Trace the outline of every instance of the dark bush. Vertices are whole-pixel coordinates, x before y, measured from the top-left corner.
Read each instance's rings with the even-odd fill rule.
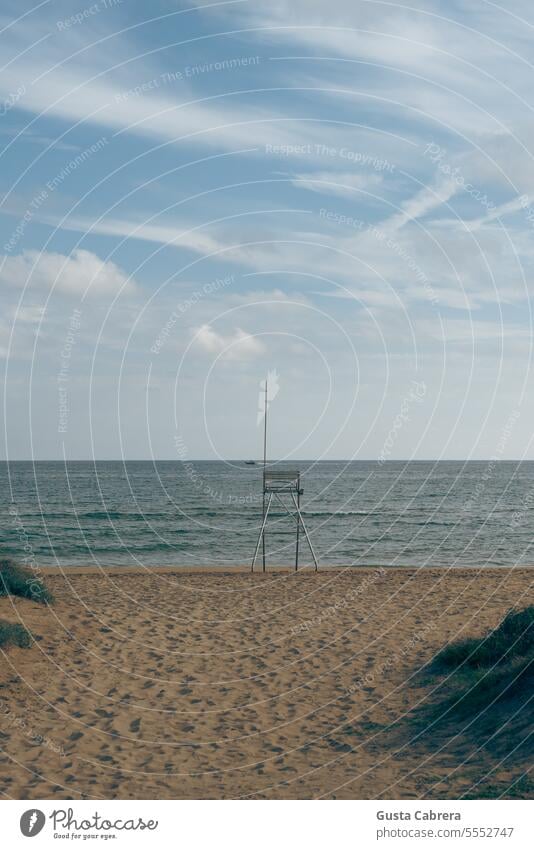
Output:
[[[0,596],[4,596],[11,595],[18,596],[42,603],[50,603],[54,600],[51,594],[44,584],[43,580],[30,569],[19,565],[10,558],[2,558],[0,561]]]
[[[430,701],[414,712],[414,718],[423,726],[432,727],[443,722],[465,722],[470,734],[485,734],[491,747],[497,746],[505,737],[510,749],[516,745],[523,755],[534,750],[534,738],[526,733],[524,726],[531,714],[531,701],[534,695],[534,606],[518,611],[510,611],[496,628],[485,636],[451,643],[438,653],[429,668],[430,677],[441,679],[434,689],[434,694]]]
[[[468,639],[453,643],[442,649],[434,659],[430,668],[430,672],[445,673],[461,667],[465,669],[487,668],[499,664],[507,663],[518,657],[525,657],[534,654],[534,605],[519,611],[510,611],[498,626],[485,637]]]
[[[31,647],[33,640],[31,633],[22,625],[18,623],[11,623],[0,619],[0,647],[5,648],[9,646],[15,646],[23,648]]]

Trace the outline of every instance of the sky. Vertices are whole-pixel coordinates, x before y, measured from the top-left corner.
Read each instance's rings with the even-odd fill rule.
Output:
[[[247,459],[262,456],[261,387],[269,376],[269,457],[291,460],[533,459],[532,310],[534,255],[534,10],[526,0],[510,0],[505,7],[486,0],[400,3],[369,0],[233,0],[215,3],[99,0],[93,4],[47,1],[35,4],[4,1],[0,13],[1,64],[0,85],[0,357],[3,368],[3,459]]]

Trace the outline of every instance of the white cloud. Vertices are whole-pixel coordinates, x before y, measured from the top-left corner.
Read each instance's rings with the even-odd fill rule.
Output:
[[[443,328],[435,323],[424,321],[419,323],[419,330],[436,339],[445,339],[449,343],[455,342],[462,343],[497,341],[505,339],[518,340],[530,340],[530,329],[508,323],[505,327],[504,323],[477,320],[473,321],[466,319],[447,319],[444,323]]]
[[[354,96],[366,110],[375,109],[378,119],[391,112],[396,125],[404,124],[408,115],[411,122],[425,122],[437,132],[455,129],[472,137],[499,133],[522,122],[532,108],[530,95],[531,49],[528,25],[505,7],[487,3],[453,4],[440,0],[427,0],[420,8],[390,5],[385,15],[382,5],[354,0],[336,0],[335,4],[322,0],[286,0],[266,4],[257,0],[249,0],[234,7],[224,7],[208,13],[239,17],[248,24],[263,28],[258,37],[275,43],[286,42],[288,47],[320,58],[313,82],[339,89],[327,93],[328,100],[340,96]],[[525,9],[525,17],[532,18],[531,9]]]
[[[346,288],[341,289],[318,291],[313,293],[325,297],[354,301],[354,305],[361,305],[369,307],[382,307],[398,309],[402,302],[395,294],[394,290],[385,291],[381,291],[377,289],[370,289],[360,288],[351,290]]]
[[[212,354],[219,354],[228,359],[237,360],[247,360],[264,353],[265,347],[259,339],[237,327],[234,333],[227,336],[218,333],[208,324],[204,324],[193,331],[195,343],[206,352]]]
[[[27,324],[39,324],[43,319],[45,312],[44,306],[37,304],[32,304],[30,305],[23,305],[13,308],[10,312],[11,317],[18,322],[21,322]]]
[[[360,174],[352,172],[319,171],[317,172],[296,174],[292,182],[293,186],[318,193],[344,197],[356,200],[359,190],[372,192],[383,183],[383,177],[378,174]]]
[[[88,294],[116,294],[120,289],[124,292],[134,290],[135,284],[115,263],[102,260],[92,252],[77,249],[69,257],[58,253],[51,253],[28,250],[17,256],[3,256],[0,266],[0,283],[21,288],[27,284],[46,289],[56,289],[66,294],[81,296]]]
[[[452,180],[447,180],[436,186],[423,187],[415,194],[402,203],[400,212],[395,214],[382,224],[383,229],[392,230],[398,230],[411,221],[424,217],[427,213],[440,206],[448,202],[456,192],[458,188],[457,184]]]
[[[39,115],[55,116],[70,122],[90,122],[109,129],[115,134],[130,133],[161,143],[184,142],[197,146],[229,150],[243,149],[264,151],[266,144],[297,149],[304,143],[313,144],[335,143],[340,147],[348,142],[350,135],[343,129],[325,128],[321,121],[300,124],[295,114],[270,107],[267,97],[258,92],[253,101],[243,102],[243,97],[227,95],[223,98],[210,100],[198,96],[182,82],[179,86],[165,85],[153,69],[140,67],[134,77],[130,68],[118,70],[111,81],[107,75],[71,62],[67,66],[58,61],[61,54],[53,54],[32,62],[16,63],[5,69],[0,80],[0,99],[6,100],[17,85],[24,84],[26,92],[15,108]],[[147,96],[127,94],[137,86],[160,80]]]
[[[172,245],[178,248],[186,248],[201,255],[206,255],[224,249],[225,244],[218,241],[202,230],[200,225],[190,224],[178,220],[161,223],[153,223],[140,220],[132,220],[108,218],[100,220],[85,218],[69,218],[62,221],[49,216],[40,220],[55,227],[59,226],[63,229],[78,232],[106,235],[151,242],[163,245]]]

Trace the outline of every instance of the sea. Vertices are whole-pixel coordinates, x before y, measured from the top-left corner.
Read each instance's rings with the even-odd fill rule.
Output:
[[[0,554],[34,565],[156,566],[203,567],[251,564],[262,519],[262,465],[243,462],[100,461],[96,462],[5,462],[0,464]],[[309,462],[273,464],[272,469],[300,468],[302,517],[319,564],[352,567],[372,565],[466,567],[534,565],[534,462],[324,462]],[[266,527],[267,564],[294,564],[296,520],[275,500]],[[300,534],[300,564],[305,567],[313,562],[304,532]]]

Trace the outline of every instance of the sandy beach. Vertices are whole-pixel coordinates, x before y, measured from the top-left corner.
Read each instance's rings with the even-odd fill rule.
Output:
[[[525,766],[521,749],[510,759],[460,727],[418,733],[410,719],[417,707],[432,698],[432,684],[417,675],[444,644],[459,637],[480,635],[497,624],[510,608],[528,604],[534,572],[528,568],[441,569],[375,568],[294,573],[282,570],[252,575],[242,570],[206,571],[73,568],[46,571],[46,583],[56,598],[51,608],[20,598],[0,598],[0,618],[22,622],[37,638],[30,649],[10,648],[0,656],[0,788],[5,798],[140,798],[459,798],[480,782],[512,780]]]

